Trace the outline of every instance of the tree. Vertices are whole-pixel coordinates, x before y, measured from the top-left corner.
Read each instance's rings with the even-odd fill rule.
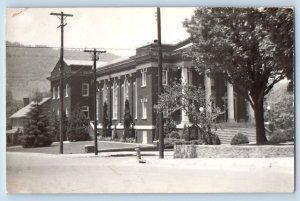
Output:
[[[80,107],[76,107],[72,113],[69,119],[69,123],[67,129],[67,134],[69,141],[82,141],[89,140],[88,127],[90,123],[89,120],[89,118],[82,112]]]
[[[124,138],[131,137],[132,137],[131,134],[133,132],[130,132],[130,126],[132,123],[132,118],[130,113],[129,102],[126,98],[125,105],[124,121]]]
[[[59,141],[60,137],[60,123],[58,115],[54,112],[53,111],[50,115],[51,134],[51,135],[55,141]],[[68,118],[67,118],[65,113],[63,113],[63,124],[66,125],[62,128],[64,128],[63,135],[63,140],[67,140],[67,130],[68,122]]]
[[[103,105],[103,118],[102,122],[104,123],[102,123],[103,129],[103,137],[107,137],[111,135],[110,134],[107,127],[109,126],[109,121],[107,111],[107,105],[106,100]]]
[[[215,123],[217,117],[222,113],[219,108],[215,107],[211,104],[211,101],[207,101],[205,97],[205,92],[202,88],[191,85],[183,84],[176,82],[164,87],[164,92],[159,96],[158,100],[158,104],[154,106],[158,111],[163,112],[169,117],[175,112],[182,109],[186,113],[189,118],[189,121],[199,129],[210,133],[212,125]],[[203,111],[200,110],[203,109]]]
[[[43,113],[43,112],[40,105],[36,102],[35,102],[31,111],[29,112],[28,117],[28,122],[24,127],[24,136],[22,136],[21,141],[22,146],[26,148],[29,147],[36,147],[49,146],[52,142],[52,138],[50,128],[50,124],[49,124],[47,115]]]
[[[294,54],[293,50],[294,46],[293,39],[294,32],[293,27],[293,9],[289,8],[199,8],[195,12],[191,19],[184,22],[184,25],[189,33],[194,46],[187,52],[187,56],[191,56],[199,73],[203,74],[205,72],[209,74],[222,73],[227,81],[233,85],[235,89],[249,101],[255,113],[256,129],[256,138],[257,144],[263,144],[267,142],[264,126],[264,110],[263,108],[264,96],[267,95],[274,85],[286,77],[291,78],[293,73],[293,58]]]
[[[23,105],[22,106],[22,101],[18,101],[13,98],[12,92],[8,89],[6,89],[6,120],[7,118],[6,125],[6,129],[11,129],[12,127],[11,122],[9,118],[10,116],[20,109]]]

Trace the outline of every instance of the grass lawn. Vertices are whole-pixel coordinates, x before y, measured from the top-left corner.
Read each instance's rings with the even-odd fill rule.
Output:
[[[59,154],[59,142],[53,142],[51,146],[47,147],[29,148],[24,148],[21,146],[16,146],[8,147],[6,148],[7,152],[25,152],[40,153],[55,154]],[[87,145],[94,145],[94,141],[82,141],[78,142],[65,142],[64,145],[64,154],[75,154],[84,153],[84,146]],[[98,150],[102,150],[116,148],[132,148],[136,147],[136,144],[125,143],[111,142],[99,141],[98,144]],[[139,145],[142,146],[150,146],[148,145]]]

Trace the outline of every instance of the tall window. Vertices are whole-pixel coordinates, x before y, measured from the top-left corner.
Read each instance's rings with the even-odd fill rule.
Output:
[[[58,85],[57,95],[57,99],[61,98],[60,97],[60,87]]]
[[[142,76],[142,87],[146,86],[146,76],[147,68],[145,68],[141,70]]]
[[[105,101],[107,104],[107,86],[105,82],[102,90],[103,90],[103,105]]]
[[[125,104],[126,98],[128,100],[129,99],[128,96],[129,98],[128,93],[129,93],[128,90],[129,92],[128,86],[128,82],[127,77],[124,81],[124,106]]]
[[[97,92],[96,97],[96,118],[98,121],[99,117],[99,104],[100,92]]]
[[[55,99],[56,97],[56,87],[53,87],[52,92],[52,99]]]
[[[82,86],[82,96],[89,96],[89,84],[87,83],[83,83]]]
[[[137,119],[137,100],[138,102],[137,95],[137,78],[135,84],[134,82],[135,88],[135,119]]]
[[[148,99],[145,98],[141,99],[142,107],[142,119],[147,119],[147,106],[146,102],[147,104],[147,100]]]
[[[69,95],[68,88],[69,90],[69,86],[70,85],[66,84],[66,89],[65,90],[66,92],[65,97],[68,97]]]
[[[82,106],[82,111],[86,116],[87,117],[89,118],[89,106]]]
[[[117,120],[115,119],[117,119],[118,111],[118,97],[117,90],[117,86],[116,82],[114,82],[113,87],[113,95],[112,93],[113,97],[113,119]]]
[[[190,85],[192,84],[192,75],[191,71],[187,71],[187,84]]]
[[[163,85],[167,85],[168,83],[168,73],[166,69],[163,69],[162,74],[162,83]]]

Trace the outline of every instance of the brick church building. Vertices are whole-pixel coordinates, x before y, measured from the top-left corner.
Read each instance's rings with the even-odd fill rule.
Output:
[[[112,128],[116,128],[119,136],[123,133],[123,128],[125,104],[126,98],[129,102],[131,115],[133,119],[137,136],[138,143],[152,143],[153,136],[156,128],[156,113],[153,107],[157,103],[158,97],[158,80],[157,45],[155,42],[136,49],[136,54],[130,57],[126,58],[117,59],[111,62],[97,66],[97,111],[94,110],[93,100],[92,79],[93,75],[92,68],[92,61],[88,61],[64,60],[65,64],[64,69],[64,97],[59,97],[59,71],[60,63],[58,62],[51,73],[50,77],[52,97],[51,106],[51,110],[59,115],[62,113],[59,109],[60,98],[64,98],[64,105],[66,116],[69,116],[76,107],[80,107],[83,112],[93,121],[94,115],[96,111],[98,126],[101,134],[104,101],[108,106],[108,116],[112,123]],[[254,115],[249,103],[244,100],[233,87],[231,84],[227,83],[221,75],[209,75],[200,76],[193,67],[191,60],[183,55],[183,51],[192,45],[189,40],[185,40],[176,44],[162,44],[163,60],[163,85],[167,85],[177,79],[183,83],[187,83],[204,88],[206,97],[212,97],[214,105],[226,112],[217,119],[221,122],[240,122],[253,121]],[[183,128],[185,124],[189,124],[188,116],[182,111],[178,111],[174,116],[178,129]]]

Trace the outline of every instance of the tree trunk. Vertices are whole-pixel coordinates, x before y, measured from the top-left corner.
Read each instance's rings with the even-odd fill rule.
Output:
[[[259,144],[265,144],[267,143],[267,139],[265,133],[264,120],[264,116],[263,101],[258,101],[254,103],[255,123],[256,121],[256,143]]]

